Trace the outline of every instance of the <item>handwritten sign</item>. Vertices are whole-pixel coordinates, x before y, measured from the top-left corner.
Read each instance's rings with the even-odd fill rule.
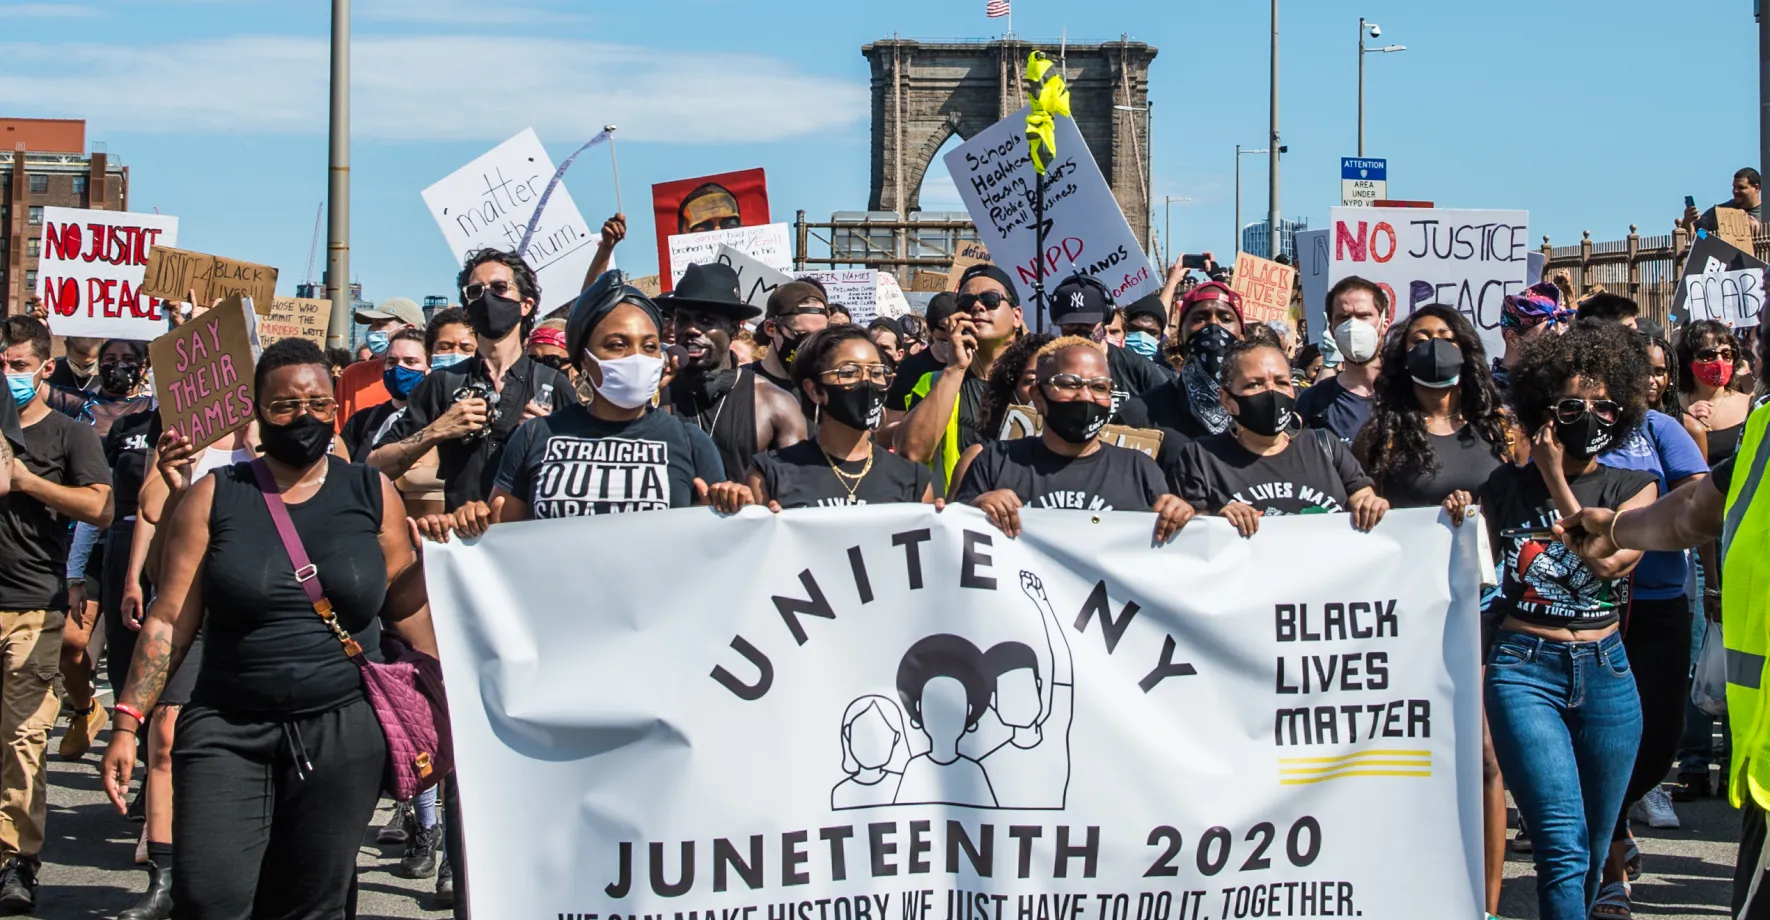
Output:
[[[660,277],[656,274],[630,279],[629,283],[652,299],[661,295]]]
[[[1496,356],[1505,350],[1499,324],[1503,297],[1523,290],[1528,272],[1529,228],[1528,211],[1421,209],[1364,207],[1331,209],[1329,286],[1351,276],[1364,277],[1383,289],[1389,301],[1392,319],[1402,321],[1421,306],[1440,303],[1461,312],[1476,326],[1489,353]]]
[[[729,266],[737,273],[739,281],[739,291],[746,304],[765,309],[768,298],[776,288],[793,280],[791,275],[773,268],[727,245],[722,244],[716,249],[715,261]]]
[[[155,245],[149,252],[141,289],[150,295],[175,302],[194,296],[193,304],[206,306],[235,295],[250,298],[255,309],[262,314],[269,310],[274,300],[278,270],[273,267],[167,246]]]
[[[142,291],[143,275],[154,247],[176,243],[178,218],[170,216],[47,206],[43,210],[43,224],[36,293],[47,311],[52,332],[61,335],[150,340],[165,332],[167,325],[161,299]]]
[[[880,270],[877,274],[877,283],[873,315],[865,319],[857,314],[852,315],[855,322],[864,325],[869,324],[877,317],[899,318],[911,312],[911,306],[895,275]]]
[[[1744,210],[1718,207],[1714,209],[1717,225],[1717,235],[1723,241],[1749,255],[1755,255],[1754,236],[1751,217]]]
[[[803,280],[815,280],[825,288],[830,303],[839,304],[847,308],[854,322],[861,325],[869,324],[877,316],[878,288],[878,272],[867,269],[841,270],[804,271],[795,273],[796,277]]]
[[[1252,322],[1288,321],[1290,304],[1298,271],[1293,267],[1243,252],[1237,254],[1231,288],[1243,296],[1242,307],[1245,321]]]
[[[789,225],[785,223],[770,224],[676,235],[668,237],[669,267],[673,285],[679,281],[688,264],[708,264],[714,261],[721,245],[727,246],[777,271],[789,273],[792,269],[792,254]]]
[[[1759,325],[1765,297],[1763,276],[1767,264],[1712,234],[1698,237],[1685,260],[1685,271],[1675,295],[1671,313],[1673,320],[1718,320],[1737,330]]]
[[[304,338],[324,348],[331,304],[329,300],[302,298],[274,298],[270,311],[257,317],[257,326],[260,345],[266,347],[283,338]]]
[[[948,290],[948,285],[950,274],[945,272],[935,272],[923,270],[916,270],[912,277],[911,292],[937,292]]]
[[[245,304],[235,295],[216,307],[201,313],[149,343],[162,421],[167,430],[175,430],[201,448],[248,424],[253,416],[252,383],[254,362],[250,344]]]
[[[462,264],[471,252],[484,248],[515,251],[556,168],[532,127],[513,137],[423,190],[422,197],[440,228],[457,264]],[[527,248],[520,253],[537,275],[545,300],[540,306],[542,313],[576,300],[593,259],[600,236],[585,221],[564,182],[554,189]]]
[[[979,240],[960,240],[955,254],[955,259],[967,259],[979,262],[989,262],[991,257],[988,247]]]
[[[1047,223],[1044,253],[1038,253],[1034,203],[1035,173],[1028,154],[1025,135],[1026,113],[1024,109],[983,130],[943,159],[994,262],[1012,276],[1023,303],[1031,303],[1041,261],[1048,291],[1063,277],[1078,271],[1101,280],[1122,304],[1159,291],[1161,285],[1072,118],[1057,116],[1055,126],[1058,155],[1046,175],[1043,215]]]

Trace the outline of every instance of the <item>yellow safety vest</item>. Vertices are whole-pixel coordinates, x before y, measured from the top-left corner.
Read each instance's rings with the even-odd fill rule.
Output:
[[[1763,503],[1754,501],[1770,457],[1770,440],[1765,437],[1770,423],[1770,405],[1755,410],[1748,419],[1731,478],[1720,545],[1722,555],[1723,631],[1726,660],[1728,710],[1732,728],[1732,759],[1728,793],[1734,807],[1740,807],[1747,791],[1759,807],[1770,811],[1770,705],[1766,705],[1766,660],[1770,655],[1770,496]]]
[[[934,493],[945,498],[950,495],[950,478],[960,458],[958,424],[960,399],[956,398],[942,438],[937,444],[935,454],[930,464],[934,479]],[[927,397],[942,372],[938,371],[925,374],[912,389],[912,395],[906,398],[906,409],[918,401]]]

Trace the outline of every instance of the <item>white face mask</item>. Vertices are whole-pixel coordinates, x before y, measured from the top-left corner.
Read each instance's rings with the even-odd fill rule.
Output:
[[[592,384],[597,396],[623,409],[636,409],[648,403],[658,390],[665,362],[663,358],[636,354],[614,360],[600,360],[590,356],[600,370],[601,385]]]
[[[1361,365],[1369,362],[1377,355],[1380,345],[1381,336],[1376,325],[1359,319],[1348,319],[1333,329],[1333,337],[1340,355],[1349,363]]]

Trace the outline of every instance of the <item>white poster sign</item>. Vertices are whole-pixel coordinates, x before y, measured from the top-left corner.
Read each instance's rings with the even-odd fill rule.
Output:
[[[1072,118],[1056,117],[1057,155],[1046,176],[1044,217],[1048,224],[1043,255],[1046,291],[1051,291],[1062,278],[1078,271],[1099,278],[1122,305],[1160,290],[1162,279],[1157,277]],[[1022,302],[1031,310],[1039,256],[1035,233],[1034,197],[1036,174],[1027,150],[1025,108],[984,130],[945,156],[945,163],[992,259],[1013,277]]]
[[[516,250],[556,168],[531,127],[423,190],[422,195],[457,262],[464,262],[468,254],[481,248]],[[535,270],[545,299],[540,312],[545,312],[578,297],[601,236],[586,223],[563,181],[547,199],[546,209],[522,255]]]
[[[672,285],[679,280],[689,264],[706,264],[714,261],[722,245],[749,256],[764,265],[784,273],[792,271],[792,251],[789,226],[786,222],[696,233],[672,235],[668,238],[669,257]]]
[[[699,916],[735,920],[1105,920],[1347,916],[1375,920],[1479,916],[1482,902],[1477,526],[1450,527],[1438,509],[1392,512],[1371,535],[1353,532],[1347,514],[1266,519],[1256,538],[1241,540],[1221,518],[1198,518],[1168,545],[1151,546],[1152,514],[1022,510],[1023,533],[1009,540],[972,507],[905,504],[718,516],[706,508],[501,525],[477,542],[427,546],[429,596],[447,678],[475,913],[492,918]]]
[[[1529,245],[1528,211],[1386,208],[1332,208],[1329,286],[1348,276],[1359,276],[1379,284],[1389,297],[1393,318],[1401,321],[1421,305],[1443,304],[1463,313],[1476,326],[1491,356],[1504,351],[1499,325],[1503,298],[1526,287]]]
[[[1295,235],[1298,265],[1298,274],[1302,288],[1309,341],[1318,343],[1327,332],[1325,309],[1326,294],[1330,287],[1328,279],[1331,267],[1329,250],[1331,233],[1330,229],[1300,230]]]
[[[848,309],[853,320],[860,325],[869,324],[876,315],[879,285],[879,272],[869,269],[847,269],[837,270],[800,271],[795,273],[796,278],[814,280],[823,285],[828,295],[830,302],[840,304]]]
[[[714,261],[728,265],[738,274],[740,294],[746,304],[765,309],[768,298],[776,288],[793,280],[793,276],[775,269],[727,245],[720,244],[715,251]]]
[[[168,326],[161,299],[139,293],[150,252],[154,246],[177,246],[177,216],[45,206],[35,292],[48,312],[48,323],[53,334],[150,341],[166,333]]]
[[[876,316],[882,316],[894,318],[904,316],[910,312],[909,302],[895,275],[880,270],[878,277]],[[873,318],[868,318],[864,323],[870,323]],[[857,322],[863,322],[859,317],[855,317]]]

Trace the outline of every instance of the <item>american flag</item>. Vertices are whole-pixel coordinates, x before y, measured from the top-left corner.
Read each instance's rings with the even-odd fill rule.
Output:
[[[999,18],[1011,15],[1011,9],[1010,0],[987,0],[986,9],[986,16],[989,18]]]

